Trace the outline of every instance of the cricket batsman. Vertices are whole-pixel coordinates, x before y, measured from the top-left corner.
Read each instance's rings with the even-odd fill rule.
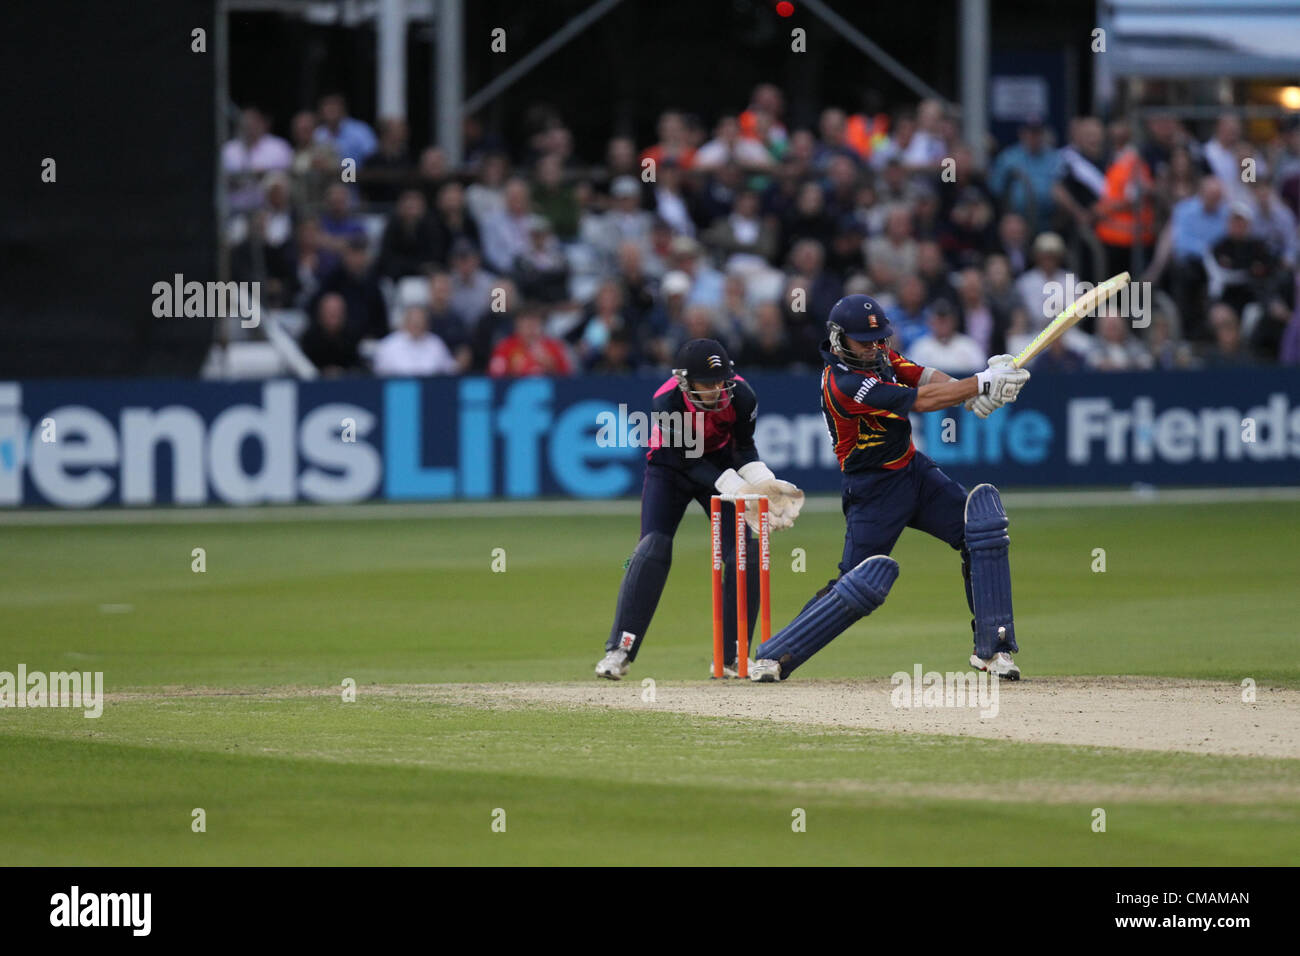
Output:
[[[696,339],[686,342],[677,353],[672,376],[656,391],[653,401],[653,420],[642,494],[640,538],[621,585],[605,655],[595,667],[596,677],[621,680],[638,654],[665,585],[671,564],[673,537],[691,501],[698,503],[708,517],[713,494],[765,494],[769,500],[769,527],[773,530],[791,527],[803,503],[803,493],[791,483],[779,480],[759,458],[754,443],[758,401],[753,388],[738,375],[724,347],[713,339]],[[724,676],[737,677],[735,535],[722,535],[724,606]],[[744,533],[750,566],[757,565],[757,546],[751,532],[757,528],[757,507],[746,508]],[[749,632],[752,637],[759,594],[758,574],[749,576],[747,591]],[[724,502],[723,527],[734,526],[734,505]]]
[[[909,413],[935,411],[962,404],[983,418],[1016,397],[1030,376],[1008,355],[994,356],[976,376],[957,380],[936,369],[919,367],[888,347],[892,327],[880,303],[867,295],[850,295],[835,303],[828,320],[829,339],[822,343],[821,405],[842,472],[842,507],[847,526],[839,576],[816,594],[793,622],[758,648],[750,679],[765,682],[782,680],[845,629],[880,606],[898,574],[898,564],[888,556],[905,527],[920,529],[961,552],[966,595],[973,615],[974,648],[970,665],[1004,679],[1019,680],[1020,672],[1011,655],[1019,650],[1014,635],[1008,556],[1008,521],[996,488],[982,483],[969,493],[913,445]]]

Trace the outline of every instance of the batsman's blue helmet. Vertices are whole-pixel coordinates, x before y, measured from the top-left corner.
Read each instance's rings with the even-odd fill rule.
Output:
[[[854,294],[842,298],[831,308],[827,324],[837,326],[844,337],[861,342],[869,342],[889,338],[893,332],[884,308],[872,297],[862,294]]]

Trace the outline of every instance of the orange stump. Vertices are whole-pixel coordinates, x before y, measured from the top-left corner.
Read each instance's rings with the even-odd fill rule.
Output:
[[[722,504],[726,502],[732,503],[736,555],[735,559],[738,677],[748,678],[749,638],[747,598],[748,558],[746,539],[745,506],[749,498],[718,495],[712,497],[710,510],[713,629],[713,678],[723,677],[724,634],[723,615]],[[759,502],[759,542],[760,640],[765,643],[771,636],[770,601],[770,529],[769,502],[766,497],[750,496]]]
[[[711,501],[710,520],[711,526],[712,576],[713,644],[713,677],[719,679],[723,677],[723,594],[722,577],[723,571],[722,548],[722,499],[716,496]]]

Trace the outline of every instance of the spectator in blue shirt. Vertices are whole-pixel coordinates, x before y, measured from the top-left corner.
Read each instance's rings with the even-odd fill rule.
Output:
[[[1034,233],[1050,228],[1053,210],[1053,185],[1058,178],[1060,161],[1058,151],[1047,146],[1045,130],[1041,122],[1033,120],[1020,127],[1018,144],[1008,147],[997,156],[990,173],[989,182],[994,194],[1003,199],[1007,208],[1020,214],[1028,220]],[[1030,187],[1026,191],[1026,179]]]
[[[1188,338],[1203,339],[1209,334],[1206,326],[1208,278],[1204,261],[1214,244],[1227,234],[1229,211],[1222,182],[1212,175],[1203,177],[1197,195],[1179,201],[1173,208],[1167,229],[1170,254],[1170,285],[1176,303],[1184,319],[1184,333]]]
[[[342,159],[352,158],[358,166],[378,150],[378,139],[371,127],[364,122],[348,116],[346,102],[342,96],[333,94],[323,97],[320,102],[319,113],[322,123],[314,132],[314,141],[331,146]]]
[[[1180,201],[1173,207],[1171,218],[1171,230],[1172,252],[1176,264],[1184,260],[1193,259],[1199,261],[1227,231],[1229,211],[1221,182],[1215,176],[1204,176],[1197,194]]]

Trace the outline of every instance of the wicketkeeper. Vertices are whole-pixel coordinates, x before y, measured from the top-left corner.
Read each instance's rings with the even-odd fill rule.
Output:
[[[708,518],[713,494],[755,494],[769,497],[769,529],[790,528],[803,505],[803,492],[789,482],[779,480],[759,458],[754,442],[758,400],[751,386],[738,375],[723,345],[711,339],[695,339],[684,344],[677,353],[673,375],[656,392],[652,403],[656,425],[651,435],[642,493],[641,536],[620,587],[613,625],[595,676],[620,680],[638,653],[666,583],[671,563],[673,537],[690,502],[697,502]],[[724,675],[737,677],[735,537],[724,533],[722,540],[724,571]],[[747,559],[751,567],[758,565],[757,546],[750,529],[757,530],[757,503],[745,511]],[[759,574],[747,578],[748,624],[751,638],[759,599]],[[734,527],[734,508],[724,502],[723,527]]]
[[[961,552],[966,594],[973,616],[974,647],[971,666],[1016,681],[1021,675],[1011,655],[1018,651],[1013,624],[1008,553],[1007,518],[996,488],[982,483],[969,493],[914,447],[908,413],[935,411],[964,403],[982,419],[1016,397],[1030,375],[1006,355],[995,356],[984,371],[959,381],[936,369],[917,366],[887,346],[893,328],[880,304],[867,295],[850,295],[835,303],[828,320],[829,339],[822,343],[821,405],[842,471],[842,506],[847,525],[839,576],[816,594],[793,622],[759,647],[749,673],[754,681],[782,680],[850,625],[882,604],[898,574],[898,564],[888,556],[905,527],[916,528],[938,538]]]

